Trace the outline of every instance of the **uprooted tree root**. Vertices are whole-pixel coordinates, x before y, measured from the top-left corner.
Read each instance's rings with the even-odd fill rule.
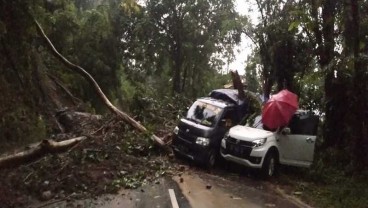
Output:
[[[3,169],[0,173],[0,207],[17,207],[29,204],[31,199],[48,200],[51,198],[58,199],[68,196],[68,198],[80,198],[91,197],[105,193],[113,193],[122,188],[135,188],[140,186],[143,182],[153,181],[172,170],[169,164],[169,157],[166,152],[162,152],[162,148],[156,148],[155,144],[147,135],[134,131],[123,122],[118,119],[113,118],[107,119],[103,119],[96,121],[82,121],[84,129],[77,135],[87,135],[87,139],[82,140],[69,149],[65,152],[60,154],[55,154],[51,153],[51,156],[43,157],[35,162],[15,168],[9,169]],[[54,138],[56,141],[74,137],[74,132],[68,132],[70,133],[57,135]]]

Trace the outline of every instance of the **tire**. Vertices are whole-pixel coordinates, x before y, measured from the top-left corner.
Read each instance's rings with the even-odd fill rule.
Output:
[[[214,150],[210,150],[212,151],[209,151],[207,158],[205,162],[205,164],[204,164],[207,169],[211,169],[215,166],[216,162],[216,155]]]
[[[175,151],[174,149],[173,151],[174,156],[176,159],[180,159],[181,160],[185,158],[180,154],[180,153]]]
[[[264,178],[270,178],[276,175],[277,174],[278,164],[278,159],[277,154],[275,150],[272,150],[267,153],[262,166],[261,173]]]

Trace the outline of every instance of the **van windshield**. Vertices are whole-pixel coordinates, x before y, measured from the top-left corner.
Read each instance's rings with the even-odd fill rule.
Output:
[[[223,109],[219,107],[206,103],[200,101],[196,101],[190,108],[187,114],[187,119],[203,125],[205,126],[209,126],[211,127],[215,125],[220,116]]]

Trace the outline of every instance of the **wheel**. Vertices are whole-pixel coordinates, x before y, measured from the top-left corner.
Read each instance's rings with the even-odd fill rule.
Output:
[[[216,155],[214,150],[210,150],[212,151],[209,151],[206,162],[205,161],[205,166],[209,169],[213,168],[216,162]]]
[[[179,159],[183,159],[184,158],[180,153],[175,151],[174,149],[173,151],[173,155],[174,153],[175,158]]]
[[[263,177],[268,178],[275,176],[277,172],[278,165],[278,161],[277,154],[276,152],[271,150],[267,153],[262,166],[261,173]]]

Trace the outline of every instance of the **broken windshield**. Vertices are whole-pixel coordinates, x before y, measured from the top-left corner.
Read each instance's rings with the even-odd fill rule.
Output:
[[[200,101],[196,101],[191,107],[188,112],[186,117],[187,119],[206,126],[210,126],[211,127],[215,125],[220,116],[223,109],[219,107],[206,103]]]

